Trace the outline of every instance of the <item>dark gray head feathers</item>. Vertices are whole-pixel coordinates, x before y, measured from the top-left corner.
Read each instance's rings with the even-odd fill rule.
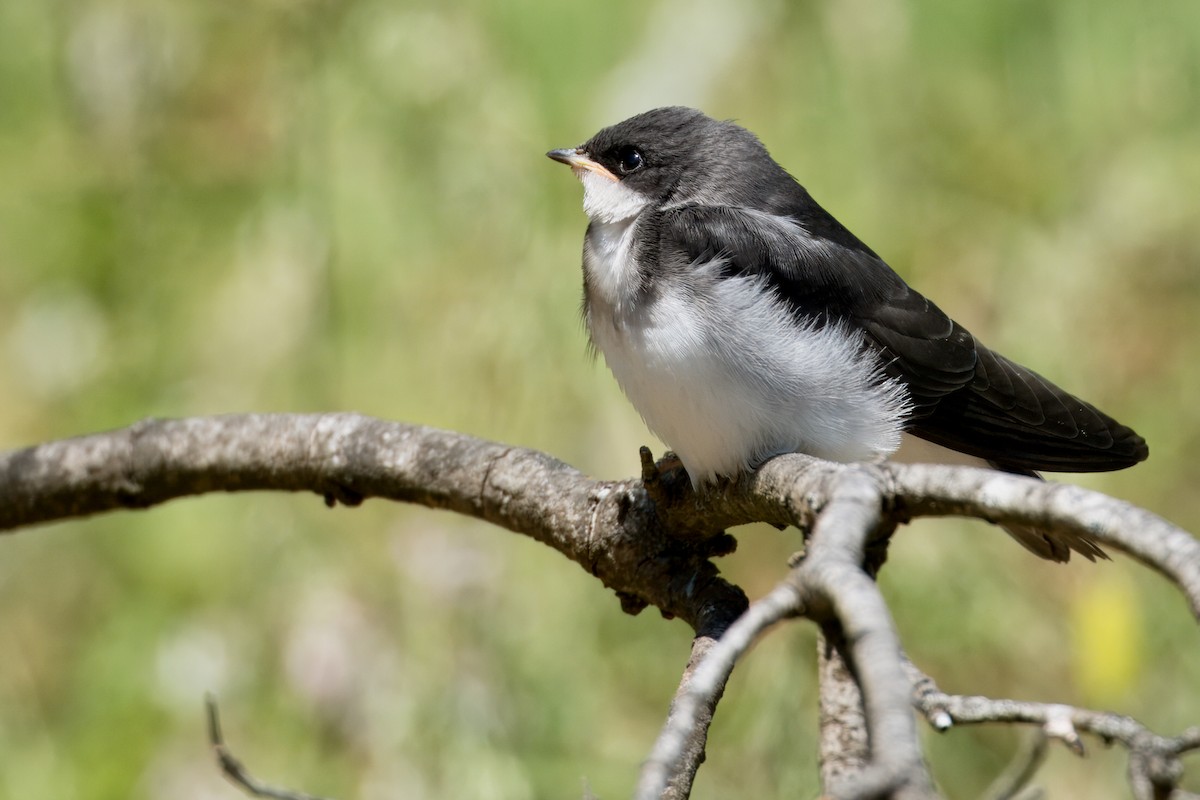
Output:
[[[774,184],[795,184],[790,176],[772,160],[766,149],[753,133],[731,122],[714,120],[696,109],[675,106],[651,110],[604,129],[579,148],[620,178],[625,185],[662,203],[673,202],[720,202],[724,204],[754,206],[753,199],[770,193]]]

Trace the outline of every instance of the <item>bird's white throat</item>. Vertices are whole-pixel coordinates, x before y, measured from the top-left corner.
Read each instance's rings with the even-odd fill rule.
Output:
[[[638,214],[650,203],[646,197],[620,183],[588,170],[575,170],[584,188],[584,210],[592,222],[585,243],[584,265],[589,285],[593,291],[614,307],[622,306],[637,289],[639,282],[636,265],[631,257],[631,245]]]
[[[583,185],[584,191],[583,207],[585,212],[592,221],[604,223],[614,223],[634,217],[649,203],[649,198],[620,183],[590,170],[576,169],[575,173]]]

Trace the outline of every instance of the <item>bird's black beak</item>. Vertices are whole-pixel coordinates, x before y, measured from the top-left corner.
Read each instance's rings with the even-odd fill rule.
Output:
[[[570,166],[578,177],[582,171],[594,172],[611,181],[618,182],[619,178],[598,162],[594,160],[583,151],[578,148],[550,150],[546,155],[551,159]]]
[[[576,166],[579,161],[582,160],[578,150],[574,148],[556,149],[549,151],[546,155],[551,159],[570,166]]]

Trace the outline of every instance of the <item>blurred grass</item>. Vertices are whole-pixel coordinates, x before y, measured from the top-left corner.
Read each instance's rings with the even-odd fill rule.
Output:
[[[1151,440],[1152,461],[1130,472],[1077,479],[1200,531],[1200,403],[1200,234],[1200,7],[1190,0],[965,4],[933,0],[613,2],[602,8],[533,2],[440,4],[367,0],[231,3],[78,0],[0,5],[0,447],[121,426],[146,415],[353,409],[538,447],[605,478],[632,474],[645,431],[602,367],[587,360],[578,315],[579,187],[541,154],[651,105],[689,103],[750,126],[822,202],[918,286],[989,342],[1098,402]],[[649,614],[628,619],[600,586],[541,545],[447,515],[380,504],[328,513],[314,497],[208,497],[6,537],[0,573],[0,798],[231,797],[203,746],[202,693],[219,694],[231,743],[261,777],[340,797],[550,797],[628,794],[687,653],[687,628]],[[883,582],[912,655],[950,690],[1100,705],[1132,714],[1169,734],[1200,719],[1200,638],[1178,595],[1129,562],[1045,566],[983,526],[930,521],[901,532]],[[800,629],[764,641],[732,681],[695,797],[782,797],[815,792],[813,637]],[[929,737],[934,768],[950,797],[977,794],[1016,746],[1012,730],[982,729]],[[1122,797],[1123,754],[1094,747],[1086,762],[1056,750],[1043,777],[1051,796]],[[772,585],[798,536],[753,527],[723,568],[756,596]]]

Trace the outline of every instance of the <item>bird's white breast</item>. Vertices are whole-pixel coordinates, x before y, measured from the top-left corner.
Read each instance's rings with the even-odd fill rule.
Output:
[[[588,289],[587,322],[593,339],[617,380],[648,426],[677,453],[695,482],[734,475],[780,453],[799,452],[841,461],[866,460],[888,455],[898,447],[907,398],[901,385],[881,379],[875,358],[864,353],[859,336],[838,325],[819,327],[798,323],[784,304],[755,277],[721,277],[719,263],[693,264],[684,274],[655,275],[654,291],[639,294],[640,276],[630,256],[637,218],[593,225],[585,249],[585,270]]]

